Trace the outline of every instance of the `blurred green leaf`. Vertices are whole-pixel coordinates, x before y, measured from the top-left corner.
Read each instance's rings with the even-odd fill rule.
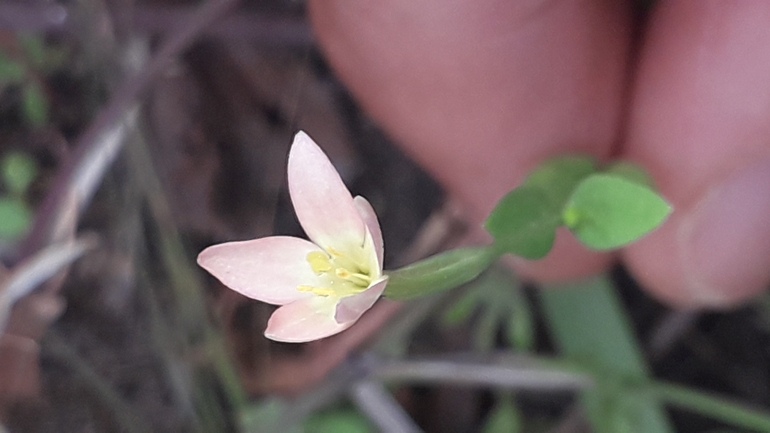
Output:
[[[0,197],[0,239],[14,239],[26,232],[31,222],[32,214],[26,203],[19,199],[14,198]]]
[[[540,187],[525,185],[516,188],[504,196],[496,205],[484,224],[487,231],[494,237],[496,245],[506,252],[515,254],[530,259],[536,259],[544,257],[550,250],[554,241],[556,228],[560,225],[561,221],[558,210],[551,205],[547,195]]]
[[[567,284],[551,285],[540,290],[541,302],[552,337],[562,353],[575,362],[584,365],[588,371],[594,372],[598,387],[583,392],[581,400],[596,433],[618,433],[617,426],[628,422],[633,424],[631,431],[641,433],[669,433],[673,431],[661,404],[653,398],[639,397],[632,406],[616,403],[619,398],[633,391],[635,386],[648,380],[648,369],[627,317],[610,281],[605,275]]]
[[[11,194],[18,196],[24,195],[28,187],[37,175],[37,167],[34,160],[26,154],[21,152],[9,152],[0,163],[0,172],[5,186]]]
[[[529,304],[523,293],[523,289],[519,284],[512,292],[513,302],[512,304],[513,308],[507,319],[507,326],[505,329],[505,336],[509,345],[517,350],[528,351],[533,348],[535,341],[534,319],[530,310]]]
[[[37,81],[30,81],[23,87],[23,111],[25,118],[29,121],[32,126],[37,127],[43,126],[47,123],[49,106],[47,98],[42,89]]]
[[[749,404],[742,404],[729,397],[720,396],[709,392],[700,391],[683,385],[664,382],[649,382],[640,388],[640,394],[656,398],[670,406],[690,412],[697,413],[729,425],[740,427],[741,431],[770,432],[770,412]]]
[[[606,174],[594,174],[583,180],[573,193],[563,211],[563,222],[581,242],[590,248],[600,250],[616,248],[636,240],[660,225],[671,211],[670,205],[661,197],[651,189],[616,175]]]
[[[370,425],[366,418],[356,411],[349,409],[338,409],[336,410],[330,410],[315,414],[306,420],[304,424],[305,428],[305,433],[374,433],[374,429]]]
[[[517,406],[509,396],[500,399],[488,417],[482,430],[482,433],[516,433],[521,431],[521,415]]]
[[[287,425],[286,420],[284,419],[288,406],[285,401],[275,397],[269,397],[243,406],[238,415],[241,429],[239,431],[246,433],[271,433],[279,430],[283,433],[304,433],[298,421],[295,425]]]
[[[20,63],[13,60],[4,54],[0,52],[0,85],[5,84],[17,83],[22,81],[26,72],[26,68]]]
[[[507,268],[501,265],[493,265],[477,279],[466,286],[465,292],[444,311],[441,320],[443,326],[456,326],[474,317],[474,342],[476,349],[484,351],[492,349],[501,327],[510,346],[523,351],[529,350],[534,342],[534,325],[529,303],[523,293],[523,287]],[[481,311],[481,314],[473,315],[476,311]]]
[[[476,352],[485,353],[491,352],[495,347],[497,337],[497,333],[501,320],[500,307],[487,305],[477,322],[474,329],[472,341],[473,348]]]
[[[50,45],[43,35],[35,34],[25,34],[18,37],[19,44],[24,52],[25,60],[30,67],[40,74],[46,74],[63,65],[68,59],[68,53],[69,49],[64,45],[54,43]]]
[[[18,36],[18,41],[25,55],[34,68],[38,69],[44,66],[47,58],[47,50],[43,39],[41,36],[32,34],[27,34]]]
[[[468,290],[447,309],[444,312],[441,317],[442,326],[455,326],[467,320],[473,312],[479,305],[481,300],[480,296],[481,292],[474,287],[473,287]]]

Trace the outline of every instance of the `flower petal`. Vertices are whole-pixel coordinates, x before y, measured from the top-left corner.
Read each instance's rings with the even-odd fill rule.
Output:
[[[371,308],[383,292],[387,283],[387,277],[377,282],[365,291],[355,295],[343,298],[338,304],[336,308],[335,317],[336,321],[340,323],[352,323],[358,320],[364,312]]]
[[[281,305],[312,296],[311,293],[297,291],[299,285],[320,285],[320,279],[312,270],[307,260],[308,253],[321,250],[315,244],[299,238],[280,236],[276,236],[247,241],[218,244],[207,248],[198,255],[198,264],[230,288],[248,297],[269,303]]]
[[[381,272],[383,266],[384,244],[380,225],[378,221],[377,216],[372,206],[364,197],[356,196],[354,199],[354,203],[370,234],[377,257],[378,263],[378,268]]]
[[[365,225],[353,202],[352,196],[342,181],[339,175],[327,157],[308,135],[301,131],[295,137],[289,154],[288,167],[288,183],[291,199],[298,219],[309,238],[324,249],[331,247],[344,253],[352,245],[363,245],[365,237]]]
[[[355,322],[339,323],[334,319],[334,312],[336,304],[335,299],[331,297],[327,298],[317,296],[297,301],[278,308],[269,319],[265,334],[267,338],[277,341],[295,343],[317,340],[336,334],[350,327]]]

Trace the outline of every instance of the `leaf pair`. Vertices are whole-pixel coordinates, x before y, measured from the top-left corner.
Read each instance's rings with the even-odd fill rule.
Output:
[[[490,214],[484,225],[494,239],[493,245],[452,250],[388,273],[390,281],[384,295],[392,299],[406,299],[453,288],[474,279],[502,254],[510,253],[529,259],[543,258],[552,248],[557,228],[564,225],[587,247],[599,250],[618,248],[637,239],[659,226],[671,211],[670,205],[654,191],[649,177],[643,169],[633,164],[620,162],[600,171],[592,158],[583,156],[565,156],[545,162],[535,169],[522,184],[504,196]]]
[[[586,247],[598,250],[606,250],[621,247],[643,236],[661,224],[671,211],[670,205],[654,191],[648,175],[640,167],[624,162],[613,165],[604,170],[598,170],[592,158],[580,156],[568,156],[547,161],[534,170],[523,183],[501,199],[484,224],[501,250],[530,259],[543,258],[552,248],[557,228],[564,224]]]

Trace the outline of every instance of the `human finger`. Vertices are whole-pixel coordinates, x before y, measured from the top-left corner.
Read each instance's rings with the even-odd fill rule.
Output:
[[[566,152],[587,152],[602,157],[607,155],[617,135],[623,94],[629,30],[626,4],[613,0],[514,2],[506,0],[451,1],[369,0],[354,1],[310,0],[309,13],[321,46],[332,66],[362,104],[412,156],[440,180],[450,194],[464,206],[473,225],[477,228],[499,198],[520,182],[527,171],[547,157]],[[583,250],[574,240],[560,232],[552,255],[538,262],[518,261],[519,270],[541,279],[564,279],[595,271],[606,264],[609,256]]]
[[[729,0],[699,1],[675,0],[660,2],[647,33],[641,58],[630,117],[626,154],[651,170],[663,193],[674,205],[675,211],[662,228],[624,251],[625,259],[642,284],[663,299],[682,306],[729,306],[746,299],[762,290],[770,278],[770,43],[770,3],[761,0],[736,2]]]

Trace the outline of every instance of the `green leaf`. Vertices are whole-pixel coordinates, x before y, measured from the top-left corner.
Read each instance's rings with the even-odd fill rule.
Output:
[[[0,200],[0,239],[14,239],[26,232],[32,219],[32,214],[27,205],[21,200],[13,198],[2,197]]]
[[[27,120],[35,127],[41,127],[47,123],[48,113],[48,100],[42,89],[37,81],[30,81],[23,87],[23,112]]]
[[[568,155],[545,161],[532,171],[521,185],[502,198],[490,214],[484,225],[502,250],[530,259],[543,258],[552,248],[556,229],[561,223],[561,211],[570,195],[582,179],[596,171],[595,163],[592,157]]]
[[[649,188],[619,176],[610,174],[593,174],[582,181],[573,193],[563,211],[563,222],[581,242],[590,248],[600,250],[616,248],[636,240],[660,225],[671,212],[670,204]]]
[[[26,154],[21,152],[10,152],[4,157],[0,163],[0,173],[2,176],[4,184],[10,193],[17,196],[24,194],[29,185],[37,175],[37,167],[34,160]]]
[[[536,259],[544,257],[550,250],[554,241],[556,229],[561,222],[558,211],[550,202],[546,193],[540,187],[525,185],[516,188],[504,196],[498,203],[485,222],[484,227],[493,237],[497,246],[505,252],[516,254],[529,259]]]
[[[597,433],[616,433],[619,421],[634,423],[632,431],[642,433],[668,433],[673,431],[661,404],[653,398],[640,397],[632,407],[612,403],[648,379],[649,372],[625,312],[609,279],[605,277],[597,277],[574,283],[549,286],[540,291],[541,304],[552,336],[558,348],[570,359],[583,365],[596,376],[597,387],[583,392],[581,398],[589,419]]]
[[[403,300],[425,295],[457,287],[474,279],[490,265],[499,255],[496,249],[492,246],[455,249],[433,256],[400,269],[386,272],[389,278],[384,294],[387,298]]]
[[[592,157],[581,155],[566,155],[547,160],[539,165],[528,175],[523,184],[538,187],[546,194],[547,198],[555,209],[561,209],[579,183],[586,177],[596,172],[596,163]]]
[[[517,407],[510,397],[506,396],[500,400],[488,417],[482,431],[484,433],[516,433],[521,431],[521,415]]]
[[[373,433],[374,431],[364,417],[356,411],[347,409],[337,409],[323,412],[312,416],[305,423],[305,433]]]

